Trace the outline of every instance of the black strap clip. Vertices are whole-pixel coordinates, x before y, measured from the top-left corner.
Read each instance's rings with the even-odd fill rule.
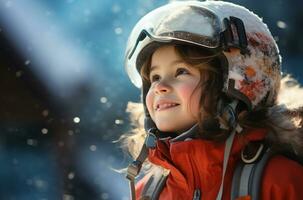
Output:
[[[249,54],[249,51],[247,47],[248,45],[245,28],[244,24],[242,20],[236,17],[230,16],[230,19],[226,18],[222,19],[226,29],[221,34],[221,38],[223,42],[223,49],[226,51],[230,51],[230,48],[236,48],[240,49],[241,54]]]

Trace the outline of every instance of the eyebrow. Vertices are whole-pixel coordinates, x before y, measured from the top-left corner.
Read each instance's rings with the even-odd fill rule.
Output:
[[[180,63],[185,63],[185,61],[180,59],[176,60],[175,60],[170,63],[169,66],[170,67],[173,65]],[[152,71],[157,69],[158,68],[160,67],[158,65],[154,65],[150,67],[150,72],[149,73],[153,72]]]

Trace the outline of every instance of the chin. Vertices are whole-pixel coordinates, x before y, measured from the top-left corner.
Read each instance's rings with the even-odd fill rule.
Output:
[[[161,131],[163,132],[167,132],[182,133],[186,131],[192,127],[195,123],[186,124],[185,126],[181,126],[181,127],[177,125],[181,125],[179,124],[172,124],[168,125],[168,123],[156,123],[157,128]]]
[[[162,125],[161,127],[161,125],[157,125],[157,127],[160,131],[165,132],[181,133],[180,132],[182,133],[184,129],[180,129],[175,126],[167,126],[167,123],[166,125]]]
[[[160,125],[162,124],[157,124],[157,127],[160,131],[165,132],[176,132],[176,131],[175,127],[171,126],[167,126],[167,124],[164,124]]]

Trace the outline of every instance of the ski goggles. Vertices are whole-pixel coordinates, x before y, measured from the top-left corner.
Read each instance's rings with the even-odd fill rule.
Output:
[[[197,45],[213,51],[222,51],[222,48],[227,40],[222,39],[224,35],[222,35],[226,29],[226,21],[225,23],[212,11],[208,8],[202,6],[200,1],[194,1],[192,2],[174,2],[154,10],[143,17],[136,25],[131,33],[127,44],[125,58],[125,67],[128,75],[135,86],[140,87],[142,86],[142,80],[139,72],[144,62],[159,45],[165,43],[177,43],[193,45]],[[235,43],[230,46],[237,46]],[[239,36],[237,40],[241,39]],[[229,33],[231,32],[231,27]]]

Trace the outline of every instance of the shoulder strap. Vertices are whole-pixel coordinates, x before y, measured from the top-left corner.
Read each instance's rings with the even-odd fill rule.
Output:
[[[144,199],[155,200],[159,198],[159,196],[165,185],[166,180],[169,174],[169,171],[159,166],[154,166],[152,172],[151,172],[152,174],[149,179],[146,183],[143,189],[141,194],[141,198]]]
[[[266,149],[268,150],[263,154],[261,154],[261,158],[255,162],[251,163],[246,163],[241,160],[238,164],[236,168],[233,176],[231,194],[231,199],[238,199],[238,198],[250,196],[251,200],[257,200],[261,198],[259,198],[261,182],[264,169],[267,163],[273,155],[275,155],[270,149]]]
[[[154,130],[149,130],[145,139],[145,141],[138,156],[136,160],[135,160],[129,165],[127,169],[127,173],[126,177],[129,181],[130,190],[131,194],[131,200],[136,200],[135,181],[136,176],[139,174],[143,163],[146,159],[148,156],[148,149],[151,148],[155,148],[156,142],[156,136],[151,132]]]
[[[139,155],[137,159],[130,164],[127,169],[127,173],[126,177],[129,181],[129,185],[131,194],[131,200],[136,200],[135,185],[135,179],[136,177],[139,173],[141,169],[142,165],[144,161],[147,157],[148,153],[148,149],[146,146],[146,144],[143,144],[143,146]]]

